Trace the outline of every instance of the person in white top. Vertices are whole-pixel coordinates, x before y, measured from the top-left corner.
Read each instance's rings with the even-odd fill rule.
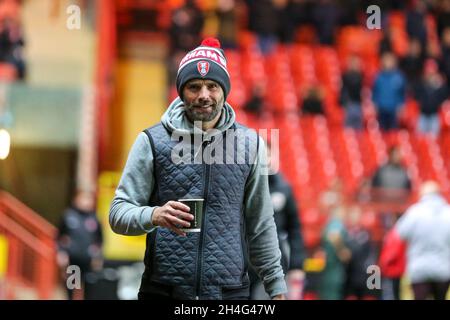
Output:
[[[450,206],[441,194],[439,186],[435,181],[427,181],[422,186],[420,192],[420,200],[411,206],[399,220],[396,225],[399,236],[407,242],[407,273],[412,285],[415,300],[420,300],[427,299],[430,295],[437,300],[445,300],[450,281]]]

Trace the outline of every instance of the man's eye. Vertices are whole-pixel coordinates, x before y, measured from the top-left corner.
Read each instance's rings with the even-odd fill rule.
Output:
[[[209,89],[216,89],[218,87],[217,84],[212,84],[208,85]]]

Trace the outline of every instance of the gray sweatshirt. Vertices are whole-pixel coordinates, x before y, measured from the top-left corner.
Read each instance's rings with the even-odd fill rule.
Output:
[[[264,140],[260,138],[260,149],[256,163],[252,165],[250,176],[245,187],[244,206],[244,211],[249,249],[250,262],[253,266],[264,283],[265,289],[271,297],[286,293],[287,289],[282,268],[280,262],[281,254],[279,248],[273,209],[268,186],[266,150]],[[109,221],[113,231],[119,234],[132,236],[145,234],[152,231],[155,227],[151,224],[153,211],[156,207],[149,206],[148,201],[154,188],[153,161],[153,155],[149,140],[145,133],[140,133],[131,149],[110,209]],[[168,129],[179,133],[188,132],[193,132],[195,126],[186,118],[182,101],[178,97],[169,107],[162,117],[161,122]],[[230,128],[235,121],[235,114],[231,106],[226,103],[215,129],[221,132]],[[207,137],[210,133],[204,133]]]
[[[399,236],[407,242],[407,272],[412,283],[431,281],[450,281],[450,206],[446,203],[445,199],[437,194],[430,194],[421,198],[419,202],[410,207],[398,221],[396,226]]]

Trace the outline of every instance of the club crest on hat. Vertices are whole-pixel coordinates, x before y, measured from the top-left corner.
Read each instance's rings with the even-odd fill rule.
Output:
[[[201,76],[205,76],[209,72],[210,66],[209,62],[205,61],[201,61],[197,63],[197,69]]]

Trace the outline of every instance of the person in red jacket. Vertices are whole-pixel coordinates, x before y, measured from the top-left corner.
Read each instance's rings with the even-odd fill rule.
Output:
[[[400,280],[405,270],[406,262],[406,244],[399,236],[395,228],[393,226],[388,232],[385,237],[380,254],[379,263],[383,279],[382,282],[382,294],[383,300],[400,300]]]

